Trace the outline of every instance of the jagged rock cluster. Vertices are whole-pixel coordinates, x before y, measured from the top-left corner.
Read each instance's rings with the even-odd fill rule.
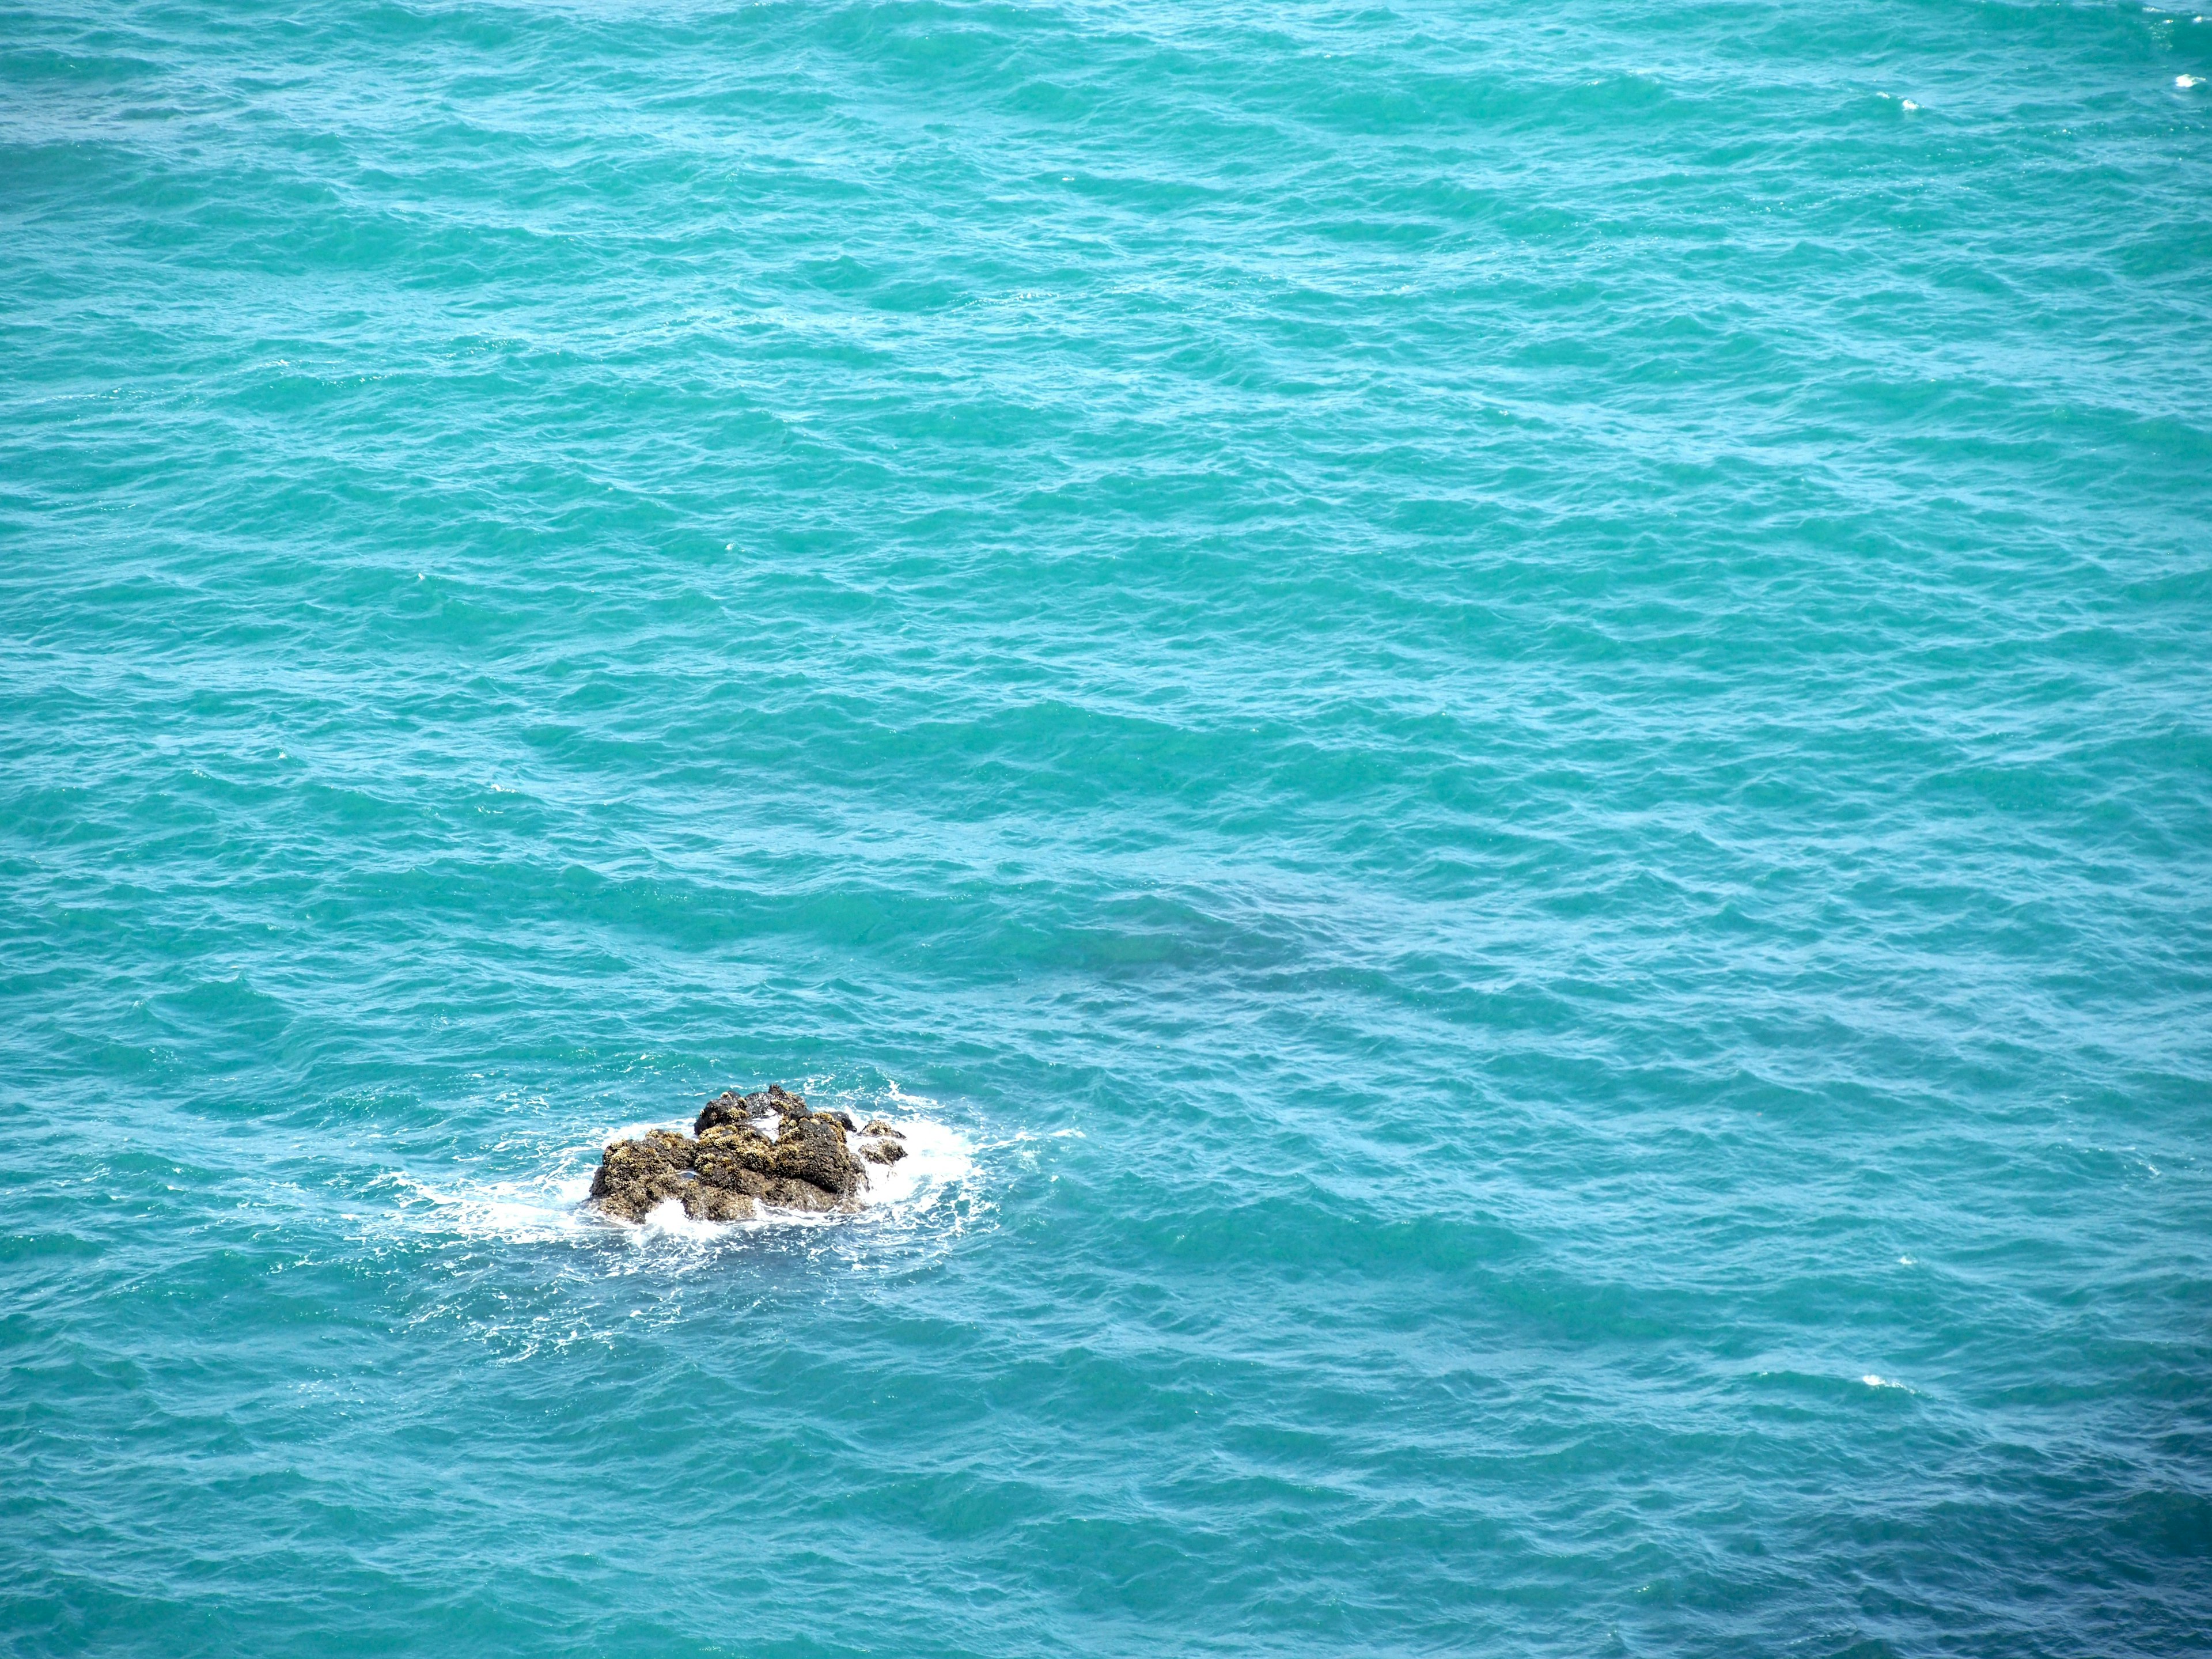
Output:
[[[906,1155],[900,1133],[879,1119],[858,1128],[845,1112],[813,1112],[800,1097],[774,1085],[757,1095],[726,1092],[708,1103],[696,1119],[692,1137],[662,1130],[607,1145],[592,1188],[592,1199],[601,1212],[619,1220],[639,1221],[660,1203],[674,1198],[694,1219],[727,1221],[750,1218],[762,1204],[807,1211],[856,1211],[866,1177],[863,1162],[888,1165]],[[763,1126],[772,1117],[776,1126],[772,1138]]]

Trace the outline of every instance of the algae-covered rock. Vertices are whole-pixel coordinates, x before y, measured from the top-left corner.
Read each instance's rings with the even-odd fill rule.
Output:
[[[696,1144],[684,1137],[665,1131],[652,1131],[642,1138],[609,1144],[592,1188],[592,1196],[604,1212],[626,1220],[640,1220],[663,1200],[681,1195],[696,1156]]]
[[[720,1188],[702,1180],[695,1180],[684,1186],[680,1197],[686,1214],[694,1219],[717,1222],[726,1222],[750,1218],[755,1213],[755,1198],[746,1193]]]
[[[775,1148],[775,1172],[789,1179],[806,1182],[839,1197],[849,1194],[862,1179],[859,1166],[848,1151],[842,1126],[830,1117],[818,1115],[783,1119]]]
[[[813,1113],[800,1097],[774,1085],[755,1095],[726,1092],[709,1102],[694,1123],[694,1138],[660,1130],[607,1146],[591,1194],[602,1213],[627,1221],[641,1221],[659,1204],[673,1197],[693,1218],[719,1221],[748,1218],[763,1205],[811,1212],[857,1210],[866,1175],[846,1140],[853,1120],[842,1112]],[[773,1137],[761,1127],[771,1117],[776,1121]],[[889,1162],[870,1149],[872,1161]]]
[[[763,1096],[746,1097],[733,1091],[727,1091],[708,1103],[698,1115],[694,1126],[694,1135],[702,1135],[711,1128],[726,1126],[750,1127],[755,1117],[766,1115],[771,1109]]]

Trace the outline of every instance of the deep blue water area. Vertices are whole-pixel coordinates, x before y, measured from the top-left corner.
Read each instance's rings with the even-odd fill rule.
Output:
[[[2212,27],[2188,8],[1927,0],[1808,7],[825,0],[629,4],[31,3],[0,9],[0,1648],[11,1656],[2189,1656],[2212,1647]],[[605,1140],[770,1081],[907,1127],[916,1152],[859,1217],[618,1226],[582,1201]]]

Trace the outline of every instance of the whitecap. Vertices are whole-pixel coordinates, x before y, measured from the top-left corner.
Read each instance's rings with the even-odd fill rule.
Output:
[[[645,1233],[684,1243],[706,1243],[725,1236],[725,1224],[697,1220],[687,1215],[678,1199],[666,1199],[646,1214],[638,1224]]]
[[[868,1184],[863,1195],[864,1214],[874,1211],[912,1214],[927,1209],[960,1188],[972,1176],[975,1167],[974,1146],[964,1135],[941,1122],[914,1115],[884,1118],[902,1133],[906,1156],[890,1165],[866,1164]]]

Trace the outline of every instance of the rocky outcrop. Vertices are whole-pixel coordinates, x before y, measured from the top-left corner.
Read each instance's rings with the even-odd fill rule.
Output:
[[[757,1094],[726,1093],[708,1103],[696,1120],[692,1137],[660,1130],[607,1145],[592,1188],[592,1200],[603,1214],[636,1222],[672,1198],[693,1218],[720,1221],[750,1218],[761,1205],[805,1211],[857,1210],[867,1178],[860,1160],[887,1165],[906,1154],[898,1132],[878,1119],[860,1130],[843,1112],[813,1112],[801,1097],[774,1085]],[[860,1136],[857,1158],[849,1136]]]

